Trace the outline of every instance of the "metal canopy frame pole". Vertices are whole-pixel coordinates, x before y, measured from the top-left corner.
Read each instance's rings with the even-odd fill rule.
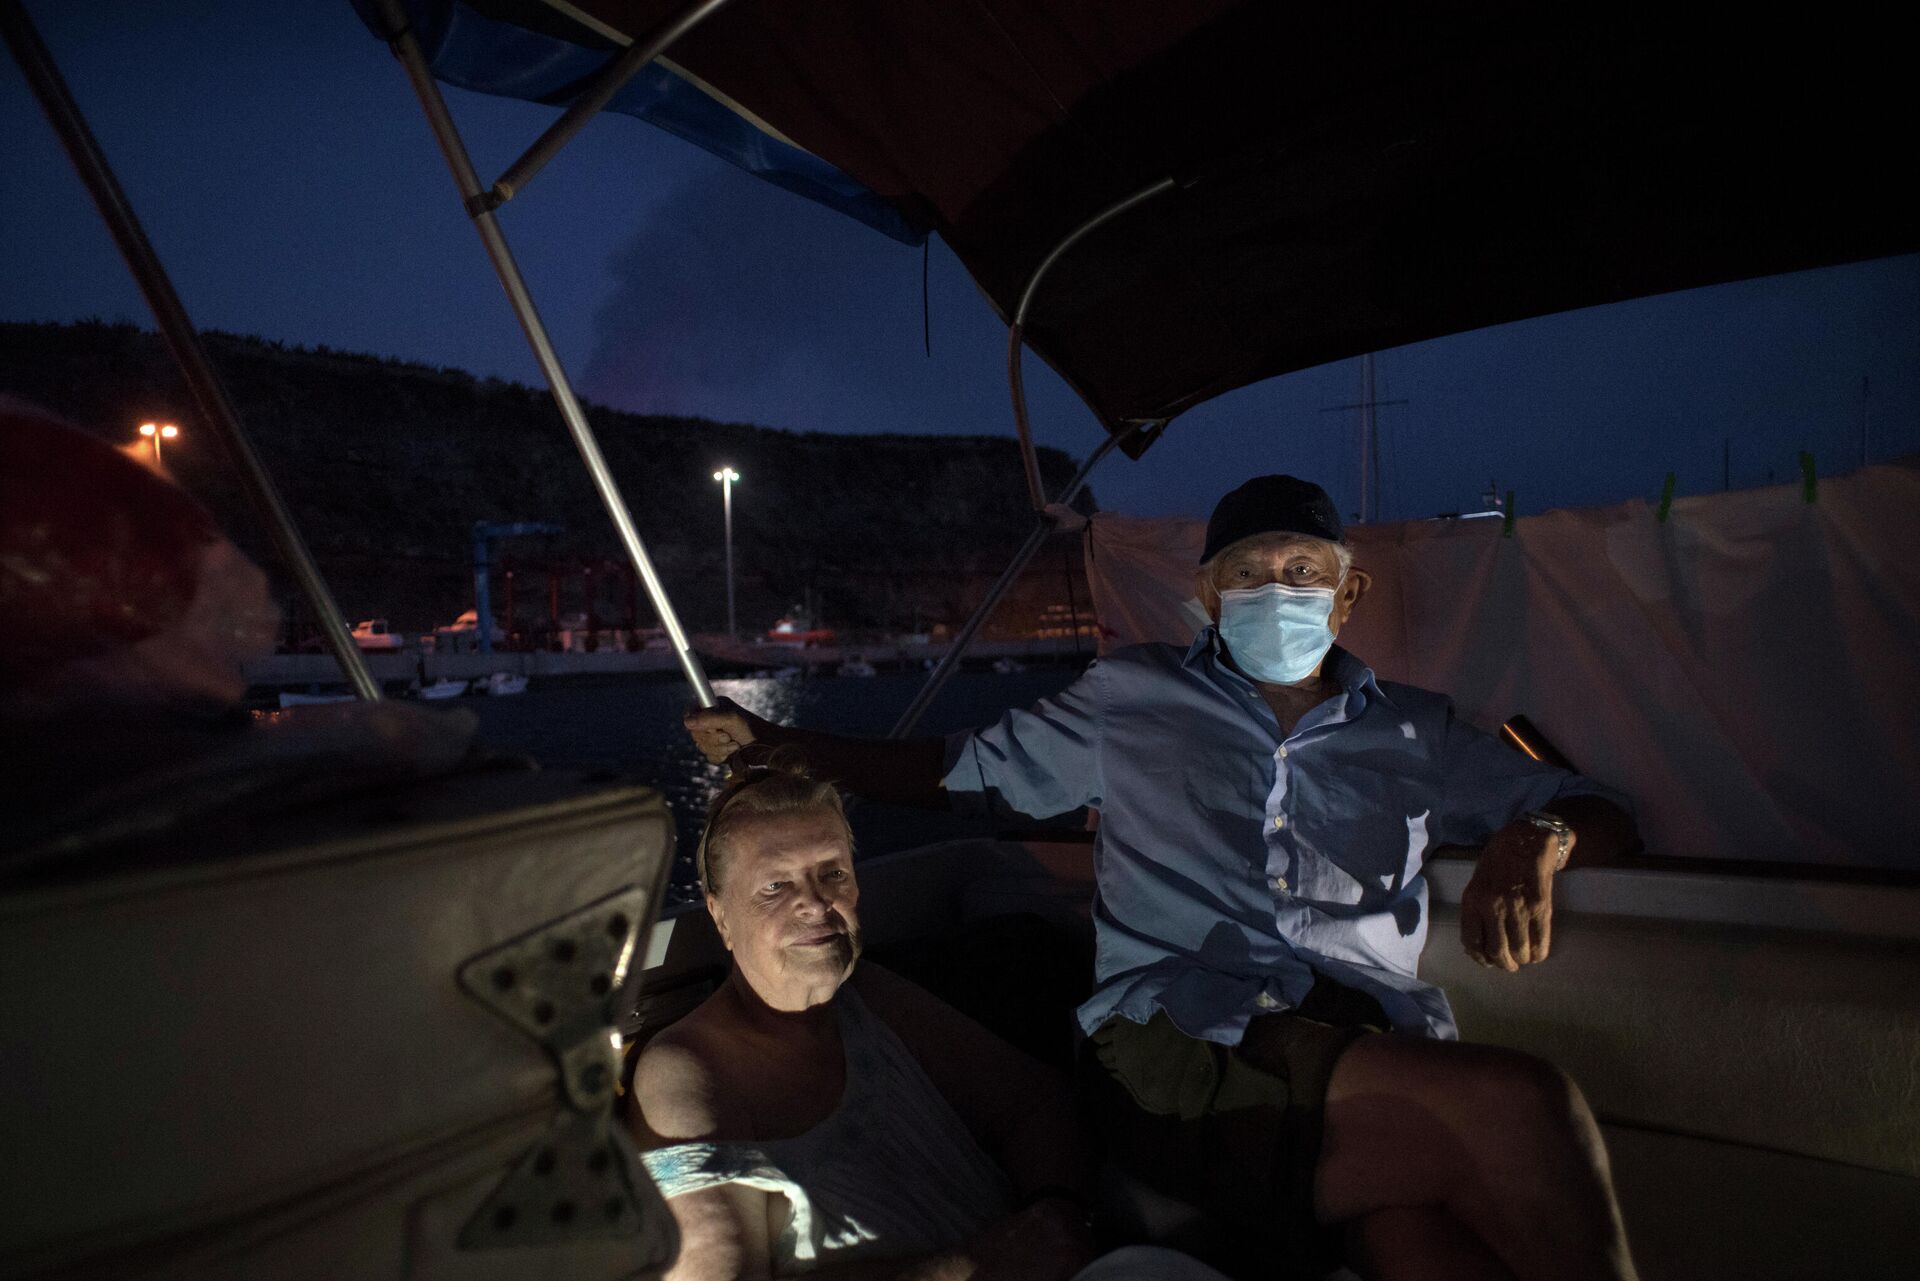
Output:
[[[889,733],[888,738],[901,739],[911,733],[921,717],[959,667],[963,654],[976,634],[1058,525],[1057,519],[1043,508],[1041,518],[980,605],[955,637],[948,650]],[[1057,496],[1056,505],[1066,506],[1077,498],[1094,468],[1119,444],[1123,437],[1109,434]]]
[[[1012,402],[1030,500],[1040,520],[975,612],[959,632],[938,665],[889,733],[889,738],[903,738],[911,731],[958,667],[971,640],[1059,524],[1048,509],[1028,417],[1022,367],[1024,325],[1040,284],[1056,262],[1072,247],[1102,225],[1177,185],[1173,178],[1162,178],[1091,216],[1062,239],[1038,264],[1025,286],[1009,328],[1008,371]],[[1079,494],[1093,468],[1124,439],[1110,432],[1056,499],[1057,505],[1068,505]],[[1149,435],[1166,427],[1166,420],[1134,424],[1126,435]]]
[[[715,699],[703,669],[688,640],[549,337],[493,212],[485,205],[483,188],[399,0],[381,0],[381,12],[390,29],[389,43],[405,69],[473,221],[591,479],[630,559],[640,576],[700,706],[712,707]],[[627,65],[625,57],[620,61],[628,79],[641,68]],[[655,56],[665,43],[648,42]]]
[[[1053,266],[1071,247],[1100,226],[1140,204],[1174,187],[1175,179],[1163,178],[1100,211],[1075,228],[1052,249],[1034,270],[1022,294],[1009,329],[1008,372],[1015,422],[1020,443],[1031,505],[1036,512],[1044,510],[1046,502],[1026,406],[1022,362],[1025,323],[1033,300],[1041,282]]]
[[[889,738],[903,738],[911,731],[958,667],[971,640],[1059,524],[1048,508],[1027,412],[1022,366],[1024,325],[1040,284],[1056,262],[1072,247],[1103,224],[1177,185],[1173,178],[1162,178],[1091,216],[1062,239],[1035,268],[1024,289],[1009,328],[1008,373],[1012,402],[1030,501],[1040,520],[986,596],[955,638],[938,665],[889,733]],[[1092,470],[1124,437],[1110,433],[1055,500],[1062,507],[1078,496]],[[1126,435],[1149,434],[1164,428],[1165,420],[1135,424]]]
[[[566,108],[558,120],[485,192],[476,198],[484,209],[492,209],[514,198],[615,96],[634,77],[688,31],[726,4],[728,0],[699,0],[644,40],[630,44],[595,80],[591,87]]]
[[[187,312],[58,69],[18,0],[0,0],[0,31],[150,307],[183,377],[204,417],[229,454],[254,505],[293,577],[316,613],[324,639],[360,700],[378,701],[382,696],[289,510],[251,442]]]

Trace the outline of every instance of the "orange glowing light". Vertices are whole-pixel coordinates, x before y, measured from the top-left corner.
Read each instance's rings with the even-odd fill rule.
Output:
[[[172,441],[180,436],[179,428],[174,423],[142,422],[138,427],[139,436],[151,442],[153,466],[161,466],[162,441]]]
[[[1507,726],[1503,724],[1501,728],[1502,736],[1514,746],[1532,759],[1545,763],[1544,758],[1520,735]]]

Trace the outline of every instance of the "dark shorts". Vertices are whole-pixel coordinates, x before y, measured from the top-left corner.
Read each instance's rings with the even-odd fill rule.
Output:
[[[1085,1060],[1086,1093],[1114,1164],[1144,1185],[1202,1210],[1208,1218],[1205,1242],[1179,1242],[1183,1248],[1204,1250],[1215,1265],[1237,1273],[1236,1262],[1262,1261],[1264,1275],[1319,1276],[1339,1261],[1339,1241],[1315,1217],[1313,1176],[1320,1155],[1324,1100],[1336,1060],[1357,1038],[1386,1027],[1385,1015],[1371,997],[1323,979],[1300,1009],[1258,1016],[1241,1045],[1233,1047],[1185,1036],[1164,1013],[1141,1025],[1119,1017],[1108,1021],[1089,1038]]]

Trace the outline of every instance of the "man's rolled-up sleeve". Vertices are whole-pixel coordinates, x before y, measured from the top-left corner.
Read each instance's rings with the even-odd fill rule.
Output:
[[[949,736],[946,741],[945,771],[941,782],[957,810],[990,813],[998,817],[1048,818],[1101,802],[1099,735],[1100,725],[1100,692],[1105,678],[1097,661],[1068,689],[1027,709],[1010,711],[991,727]]]
[[[1538,761],[1460,718],[1449,704],[1441,757],[1442,789],[1438,843],[1476,845],[1484,843],[1493,833],[1528,811],[1542,809],[1558,799],[1586,795],[1601,797],[1631,814],[1631,803],[1625,795],[1581,775]]]

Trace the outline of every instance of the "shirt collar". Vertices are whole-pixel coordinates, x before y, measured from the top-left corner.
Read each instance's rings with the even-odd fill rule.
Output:
[[[1349,694],[1349,717],[1357,717],[1371,698],[1390,705],[1371,668],[1336,643],[1329,651],[1323,671]]]
[[[1348,714],[1350,718],[1359,715],[1369,699],[1375,698],[1390,705],[1371,668],[1336,643],[1329,649],[1323,670],[1324,674],[1338,684],[1349,695]],[[1205,659],[1212,659],[1210,667],[1215,671],[1243,681],[1247,679],[1224,665],[1224,645],[1220,640],[1217,625],[1210,624],[1200,629],[1182,660],[1183,666],[1191,667]]]
[[[1217,625],[1210,623],[1200,628],[1182,660],[1182,666],[1193,666],[1205,655],[1219,653],[1219,645]]]

